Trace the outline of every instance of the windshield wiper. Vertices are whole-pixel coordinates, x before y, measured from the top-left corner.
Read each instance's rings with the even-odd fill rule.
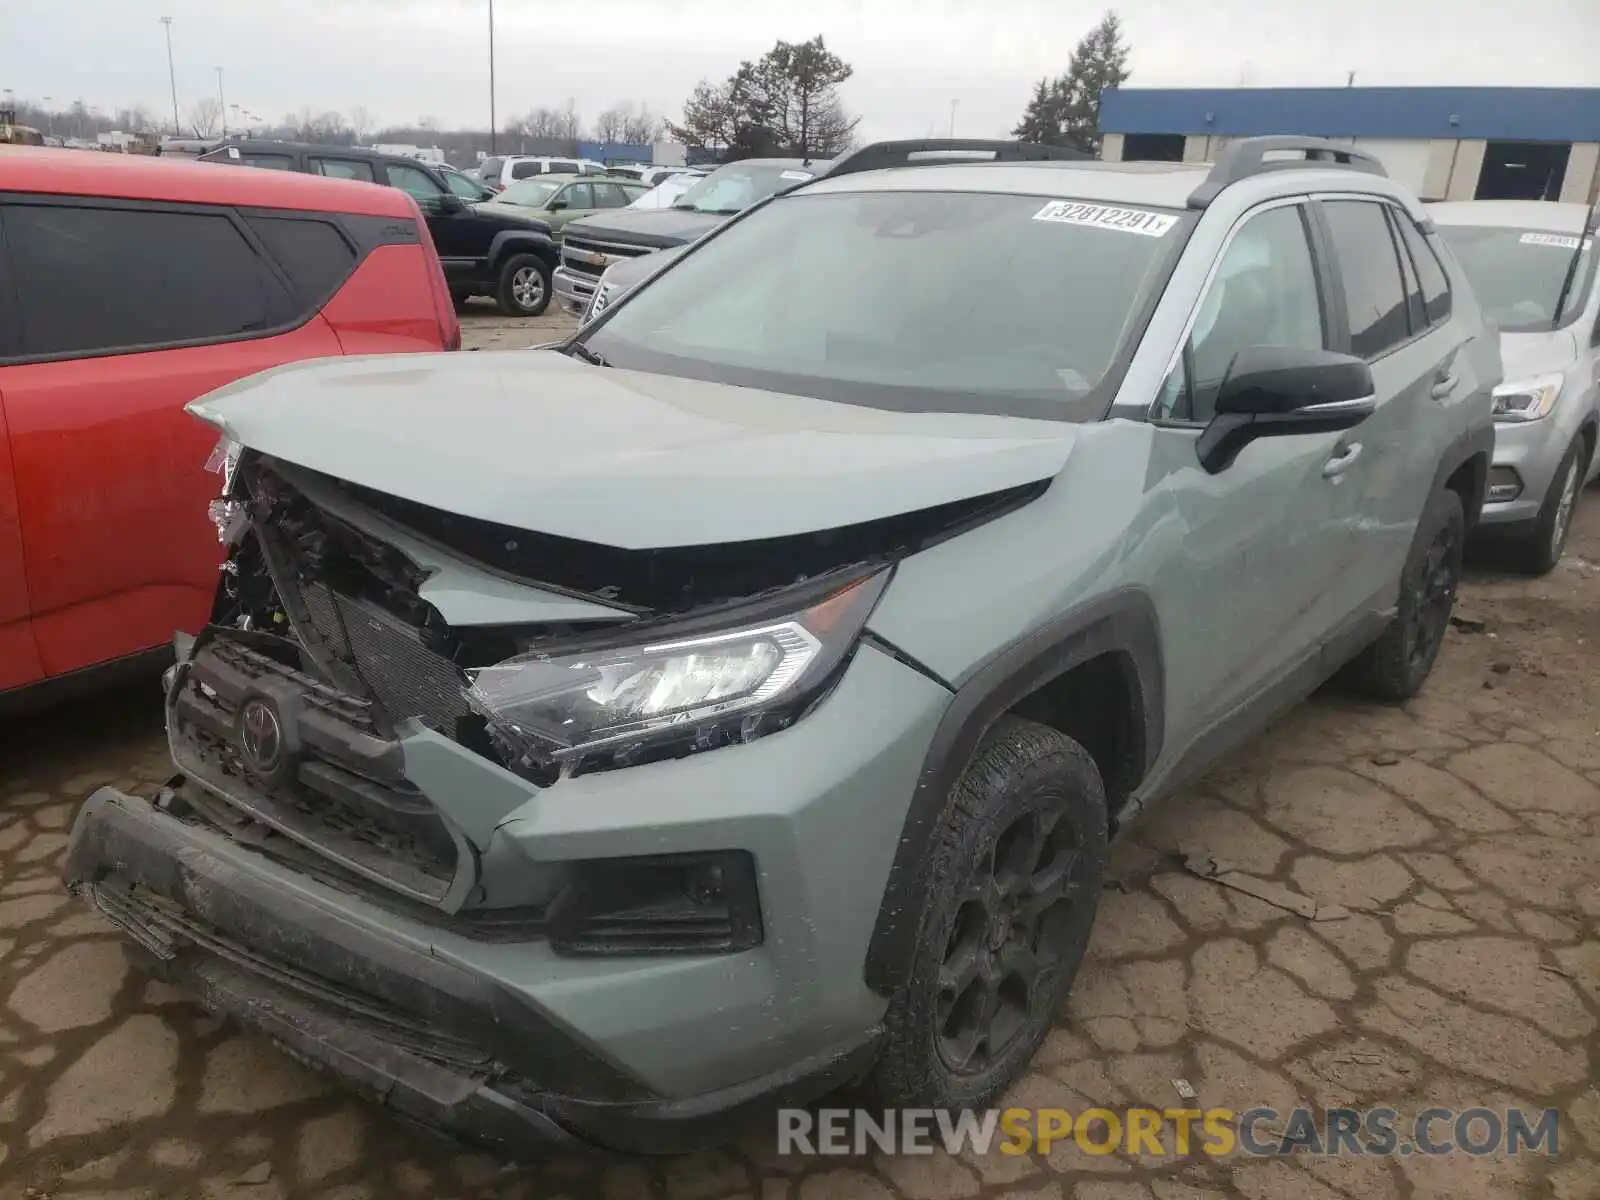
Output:
[[[592,365],[602,367],[609,367],[610,363],[604,356],[594,351],[582,342],[573,342],[562,348],[562,352]]]
[[[1591,203],[1579,232],[1575,249],[1567,267],[1560,290],[1557,297],[1552,322],[1552,328],[1560,328],[1562,321],[1563,311],[1576,279],[1578,267],[1582,259],[1585,247],[1585,238],[1592,236],[1591,231],[1600,215],[1600,197]]]

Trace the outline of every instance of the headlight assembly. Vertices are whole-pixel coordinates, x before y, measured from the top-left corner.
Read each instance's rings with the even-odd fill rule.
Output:
[[[810,594],[790,609],[754,614],[737,624],[668,627],[653,639],[620,645],[614,632],[609,641],[557,653],[533,652],[469,672],[468,702],[487,722],[489,737],[514,770],[541,774],[561,765],[579,771],[599,757],[622,766],[650,753],[682,754],[754,739],[789,726],[836,676],[890,577],[887,569]]]
[[[1553,408],[1562,388],[1563,375],[1551,374],[1532,379],[1503,384],[1495,389],[1493,395],[1493,415],[1497,422],[1525,422],[1538,420],[1548,415]]]

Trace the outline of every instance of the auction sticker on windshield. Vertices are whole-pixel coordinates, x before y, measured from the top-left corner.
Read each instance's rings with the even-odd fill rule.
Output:
[[[1566,249],[1578,249],[1580,244],[1578,236],[1531,232],[1522,234],[1519,240],[1522,244],[1547,246]]]
[[[1045,204],[1034,216],[1034,220],[1093,227],[1157,237],[1165,235],[1177,222],[1177,216],[1149,211],[1069,201],[1052,201]]]

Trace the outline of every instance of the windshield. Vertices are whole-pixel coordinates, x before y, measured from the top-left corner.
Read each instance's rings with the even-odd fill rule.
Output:
[[[630,208],[657,209],[670,207],[692,187],[695,181],[680,176],[667,179],[642,195],[631,203]]]
[[[899,191],[789,196],[714,235],[650,282],[583,340],[612,365],[899,410],[994,413],[1072,420],[1095,419],[1105,410],[1108,375],[1143,326],[1147,299],[1161,284],[1188,228],[1178,214],[1012,195]]]
[[[814,178],[815,172],[798,166],[737,162],[723,166],[697,182],[671,205],[675,208],[724,215],[736,214],[781,189]]]
[[[1593,237],[1583,240],[1582,253],[1562,315],[1554,311],[1580,242],[1577,234],[1509,227],[1441,226],[1441,230],[1465,273],[1487,317],[1505,332],[1524,332],[1558,327],[1564,317],[1581,308],[1594,264]]]
[[[554,181],[534,179],[511,184],[495,198],[497,203],[534,208],[542,208],[565,181]]]

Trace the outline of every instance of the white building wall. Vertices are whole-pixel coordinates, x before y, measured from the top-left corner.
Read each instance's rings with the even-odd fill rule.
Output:
[[[1481,174],[1487,144],[1485,140],[1471,139],[1462,139],[1458,143],[1446,198],[1453,201],[1474,199]]]
[[[1374,155],[1382,162],[1389,176],[1416,194],[1421,195],[1425,192],[1429,166],[1433,145],[1432,141],[1424,139],[1349,138],[1355,148]]]
[[[1571,149],[1559,199],[1568,203],[1589,203],[1596,196],[1596,190],[1600,185],[1600,143],[1575,143]]]

